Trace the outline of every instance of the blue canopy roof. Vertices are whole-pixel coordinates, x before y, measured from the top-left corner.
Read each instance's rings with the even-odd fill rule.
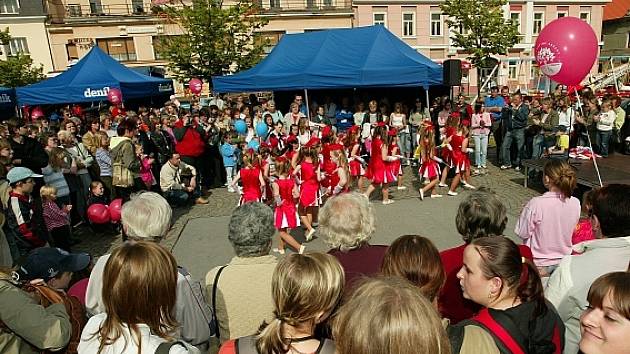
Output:
[[[426,87],[442,84],[442,67],[419,53],[382,26],[381,25],[348,29],[336,29],[297,34],[284,35],[281,40],[265,59],[253,68],[238,73],[234,75],[213,77],[213,90],[219,92],[247,92],[269,90],[320,89],[369,87]]]
[[[18,102],[22,105],[73,103],[107,100],[107,93],[110,88],[119,88],[122,93],[123,99],[143,98],[147,97],[172,94],[173,90],[172,80],[152,77],[139,73],[126,67],[115,60],[99,48],[95,46],[76,64],[58,76],[27,86],[16,89]]]
[[[0,109],[14,108],[15,106],[15,92],[14,88],[0,87]]]

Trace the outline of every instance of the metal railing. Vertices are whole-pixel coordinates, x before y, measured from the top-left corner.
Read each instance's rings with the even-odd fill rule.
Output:
[[[133,1],[129,3],[111,4],[104,4],[90,3],[89,5],[69,3],[66,7],[66,16],[72,18],[90,17],[99,16],[147,16],[152,14],[152,8],[151,1],[143,0],[141,1]]]
[[[259,6],[262,14],[286,12],[333,12],[345,10],[351,10],[351,0],[257,0],[258,6]]]

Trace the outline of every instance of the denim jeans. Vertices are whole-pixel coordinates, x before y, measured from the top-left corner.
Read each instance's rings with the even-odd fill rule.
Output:
[[[487,151],[488,143],[488,137],[487,133],[482,135],[473,135],[473,138],[475,146],[475,152],[474,150],[475,158],[475,166],[486,166]]]
[[[545,141],[545,136],[542,134],[538,134],[533,137],[532,154],[532,159],[537,159],[541,158],[542,155],[546,146]]]
[[[199,183],[197,183],[195,188],[192,192],[188,192],[182,189],[171,189],[164,192],[163,191],[163,195],[170,204],[174,206],[185,206],[189,200],[199,198],[201,195],[201,187]]]
[[[502,146],[503,164],[506,165],[511,165],[511,146],[513,141],[516,141],[517,152],[516,157],[516,161],[513,165],[520,166],[520,162],[525,138],[525,129],[523,128],[506,131]]]
[[[231,185],[233,180],[235,169],[235,167],[233,166],[225,166],[226,175],[227,179],[228,188],[232,188],[230,187]]]
[[[406,156],[412,152],[410,135],[408,132],[400,131],[398,134],[399,139],[399,143],[400,155],[405,156]]]
[[[596,146],[597,144],[599,150],[599,154],[605,157],[609,156],[608,155],[609,149],[610,139],[612,135],[612,131],[603,131],[599,130],[597,131],[596,140]]]

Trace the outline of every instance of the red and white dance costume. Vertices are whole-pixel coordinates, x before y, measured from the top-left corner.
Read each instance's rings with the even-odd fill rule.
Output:
[[[382,152],[383,142],[380,137],[376,136],[377,137],[373,137],[371,147],[371,155],[366,174],[366,178],[372,181],[373,185],[378,185],[390,183],[393,181],[391,174],[384,161],[383,160]]]
[[[349,160],[349,168],[350,176],[354,178],[360,177],[365,174],[365,170],[361,161],[362,159],[360,155],[359,155],[361,150],[359,142],[355,142],[350,148],[348,152]]]
[[[452,155],[453,157],[453,164],[456,173],[464,172],[470,168],[470,160],[467,152],[462,151],[462,145],[465,137],[458,133],[457,133],[452,136],[451,143],[450,143],[453,149]]]
[[[402,169],[401,162],[400,158],[395,160],[386,162],[386,165],[390,174],[391,181],[396,181],[399,176],[403,174]],[[391,143],[388,148],[388,156],[394,156],[399,155],[400,151],[398,145],[395,143]]]
[[[282,201],[280,205],[276,205],[274,212],[275,216],[275,227],[279,230],[287,228],[292,229],[300,225],[296,204],[293,195],[293,191],[295,184],[294,180],[291,178],[279,178],[274,181],[278,186],[280,199]]]
[[[426,179],[430,181],[440,178],[440,167],[438,162],[432,158],[435,156],[436,150],[428,151],[430,147],[430,143],[425,139],[423,142],[423,150],[425,153],[422,158],[421,165],[419,169],[419,176]]]
[[[262,195],[260,179],[261,171],[259,167],[244,167],[246,168],[241,168],[239,172],[242,185],[242,193],[241,197],[239,201],[239,205],[250,202],[258,202],[262,201]]]
[[[455,128],[451,127],[447,127],[445,130],[445,141],[451,140],[451,143],[443,144],[442,147],[441,155],[444,162],[448,167],[454,167],[454,157],[453,152],[454,150],[452,142],[452,138],[457,132]]]
[[[299,173],[301,182],[300,187],[300,196],[299,203],[301,208],[305,209],[309,207],[315,207],[321,205],[320,188],[320,184],[318,180],[317,172],[319,165],[317,162],[312,162],[302,161],[300,164],[300,168]]]

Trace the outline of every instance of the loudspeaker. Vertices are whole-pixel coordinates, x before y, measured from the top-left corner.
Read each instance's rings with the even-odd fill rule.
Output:
[[[451,59],[443,61],[443,84],[447,86],[461,86],[462,75],[461,64],[461,60],[457,59]]]

